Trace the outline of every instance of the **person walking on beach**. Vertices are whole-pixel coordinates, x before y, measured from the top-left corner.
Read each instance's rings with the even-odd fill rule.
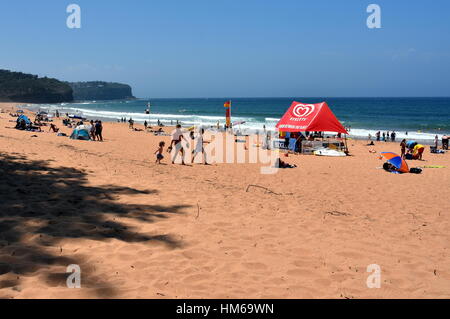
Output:
[[[192,157],[192,162],[194,162],[194,160],[197,154],[201,153],[202,155],[202,163],[204,160],[204,165],[208,165],[206,157],[206,155],[203,144],[205,143],[203,137],[204,133],[204,129],[202,128],[195,134],[194,138],[196,141],[195,149],[192,152],[193,156]]]
[[[439,143],[439,139],[438,135],[435,135],[434,143],[435,145],[436,151],[438,149]]]
[[[156,162],[157,164],[161,164],[161,160],[164,158],[163,153],[164,148],[165,144],[165,142],[163,141],[161,141],[158,148],[155,152],[154,154],[156,154]]]
[[[380,141],[380,136],[381,134],[379,130],[376,134],[376,141]]]
[[[147,129],[148,124],[146,120],[144,123],[144,127],[146,131]]]
[[[129,122],[128,120],[129,124],[129,128],[131,129],[134,129],[134,122],[132,118],[130,118]]]
[[[181,150],[182,161],[182,165],[185,165],[184,158],[184,151],[181,140],[183,139],[187,142],[188,142],[184,136],[181,130],[181,125],[177,124],[175,129],[172,133],[172,138],[171,143],[168,149],[169,153],[175,146],[175,152],[172,159],[172,164],[176,163],[175,162],[175,158]]]
[[[406,139],[403,139],[400,144],[401,150],[401,158],[404,159],[405,159],[406,153]]]
[[[382,134],[382,141],[386,142],[386,135],[384,131]]]
[[[95,136],[97,137],[98,141],[103,141],[102,133],[103,125],[102,127],[102,123],[99,119],[95,125]]]

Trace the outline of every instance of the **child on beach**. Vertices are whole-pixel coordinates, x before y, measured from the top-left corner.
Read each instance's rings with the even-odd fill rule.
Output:
[[[156,162],[157,164],[161,164],[161,160],[164,158],[163,153],[162,155],[164,149],[165,143],[164,141],[160,141],[158,149],[155,152],[157,158]]]

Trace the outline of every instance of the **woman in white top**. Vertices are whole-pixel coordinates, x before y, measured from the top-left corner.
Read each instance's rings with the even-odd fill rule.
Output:
[[[196,136],[195,138],[196,142],[195,149],[191,152],[193,153],[192,162],[194,162],[194,160],[197,154],[202,153],[202,163],[204,159],[204,165],[208,165],[206,158],[206,154],[203,145],[204,143],[203,138],[204,130],[202,127],[200,130],[196,132]]]

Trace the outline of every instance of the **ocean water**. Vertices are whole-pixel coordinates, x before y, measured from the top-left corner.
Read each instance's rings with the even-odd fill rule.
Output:
[[[326,101],[334,113],[344,126],[351,128],[350,135],[357,137],[367,137],[369,133],[373,136],[378,130],[385,131],[395,131],[398,138],[405,138],[421,140],[432,140],[436,134],[440,136],[450,133],[450,98],[300,98],[240,98],[232,99],[232,122],[245,121],[240,127],[242,131],[249,130],[262,130],[264,125],[268,129],[272,129],[294,100],[306,103],[317,103]],[[195,99],[146,99],[111,101],[95,101],[65,104],[39,105],[39,109],[52,111],[58,110],[63,113],[82,113],[86,118],[116,121],[123,117],[132,118],[138,123],[142,123],[146,120],[152,124],[159,120],[166,125],[174,124],[178,120],[184,126],[199,125],[208,126],[217,124],[218,120],[223,127],[225,119],[225,109],[222,105],[228,98],[197,98]],[[149,101],[151,105],[151,115],[144,114]]]

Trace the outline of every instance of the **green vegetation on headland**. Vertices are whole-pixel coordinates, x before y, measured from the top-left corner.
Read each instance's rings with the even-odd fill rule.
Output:
[[[19,72],[14,72],[6,70],[0,70],[0,102],[7,102],[40,103],[54,103],[69,102],[73,100],[73,90],[68,84],[53,78],[42,77],[40,78],[36,75],[26,74]]]
[[[72,87],[73,91],[73,96],[75,100],[111,100],[128,99],[132,99],[136,98],[132,95],[132,89],[129,85],[118,83],[113,83],[97,81],[93,81],[91,82],[83,82],[67,83]]]
[[[87,82],[74,82],[72,83],[60,81],[56,79],[44,77],[39,77],[35,75],[18,72],[14,72],[7,70],[0,70],[0,102],[44,103],[55,103],[70,102],[74,100],[107,100],[132,99],[136,98],[132,94],[132,89],[129,85],[118,83],[113,83],[97,81]]]

